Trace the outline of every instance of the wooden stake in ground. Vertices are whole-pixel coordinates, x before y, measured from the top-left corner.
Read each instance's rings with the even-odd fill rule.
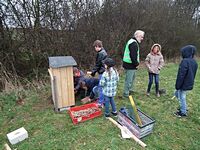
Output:
[[[138,116],[138,112],[135,104],[133,99],[131,95],[130,94],[129,99],[130,101],[133,108],[133,109],[137,123],[141,126],[142,126],[142,124],[139,114]]]
[[[124,132],[130,136],[130,138],[134,139],[137,143],[143,147],[144,147],[148,146],[134,135],[126,128],[125,128],[118,123],[113,119],[110,117],[107,118],[120,129],[124,131]]]

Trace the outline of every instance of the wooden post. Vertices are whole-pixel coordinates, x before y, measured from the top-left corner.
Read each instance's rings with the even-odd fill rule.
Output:
[[[139,139],[126,128],[122,126],[113,119],[110,117],[107,118],[120,129],[124,131],[126,131],[124,132],[130,136],[130,137],[136,141],[136,143],[137,143],[143,147],[146,147],[147,145]]]
[[[55,111],[58,111],[58,105],[57,102],[58,104],[57,100],[58,102],[57,97],[57,92],[56,94],[57,90],[56,83],[56,78],[57,77],[53,76],[52,69],[48,69],[49,75],[50,73],[51,82],[52,94],[52,98],[54,103]]]
[[[142,124],[139,114],[138,116],[138,112],[135,104],[133,99],[131,95],[130,94],[129,99],[130,101],[133,108],[133,109],[137,123],[141,126],[142,126]]]
[[[53,80],[53,75],[51,70],[49,68],[48,71],[50,75],[51,80]]]

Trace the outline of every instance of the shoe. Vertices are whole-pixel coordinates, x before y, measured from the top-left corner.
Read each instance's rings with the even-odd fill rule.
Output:
[[[123,97],[128,98],[129,96],[130,95],[123,94]]]
[[[104,108],[104,105],[99,103],[97,103],[97,107],[100,108]]]
[[[135,94],[136,92],[132,90],[131,91],[130,89],[129,94]]]
[[[88,97],[86,97],[82,99],[81,102],[83,104],[85,104],[91,102],[91,99]]]
[[[177,111],[181,111],[180,106],[179,108],[178,106]],[[188,112],[188,109],[185,110]]]
[[[105,114],[106,119],[107,118],[110,117],[110,114]]]
[[[183,117],[187,117],[187,114],[182,113],[179,111],[178,111],[174,113],[175,116],[179,118]]]
[[[158,93],[155,95],[158,97],[160,97],[160,94]]]
[[[165,94],[166,94],[166,89],[159,89],[159,94],[162,94],[160,95]]]
[[[111,112],[113,116],[117,117],[118,114],[117,111],[115,112]]]
[[[118,98],[121,99],[124,97],[122,95],[118,95]]]
[[[150,93],[148,92],[145,94],[148,96],[150,96]]]

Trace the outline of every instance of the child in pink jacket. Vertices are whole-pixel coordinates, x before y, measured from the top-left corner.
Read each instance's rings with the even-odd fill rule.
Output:
[[[151,87],[153,82],[153,77],[155,81],[156,96],[159,97],[160,97],[159,90],[159,73],[164,64],[163,54],[162,56],[161,51],[161,46],[158,44],[154,44],[151,48],[151,50],[149,54],[147,56],[145,60],[145,63],[147,67],[149,76],[149,81],[147,91],[147,96],[151,95],[150,94]]]

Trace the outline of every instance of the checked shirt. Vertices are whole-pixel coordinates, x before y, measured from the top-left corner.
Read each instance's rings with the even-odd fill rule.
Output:
[[[117,87],[117,83],[119,80],[119,76],[118,72],[111,67],[110,70],[110,77],[108,71],[105,71],[102,75],[100,82],[100,87],[101,85],[103,89],[103,93],[105,96],[112,97],[116,95]]]

